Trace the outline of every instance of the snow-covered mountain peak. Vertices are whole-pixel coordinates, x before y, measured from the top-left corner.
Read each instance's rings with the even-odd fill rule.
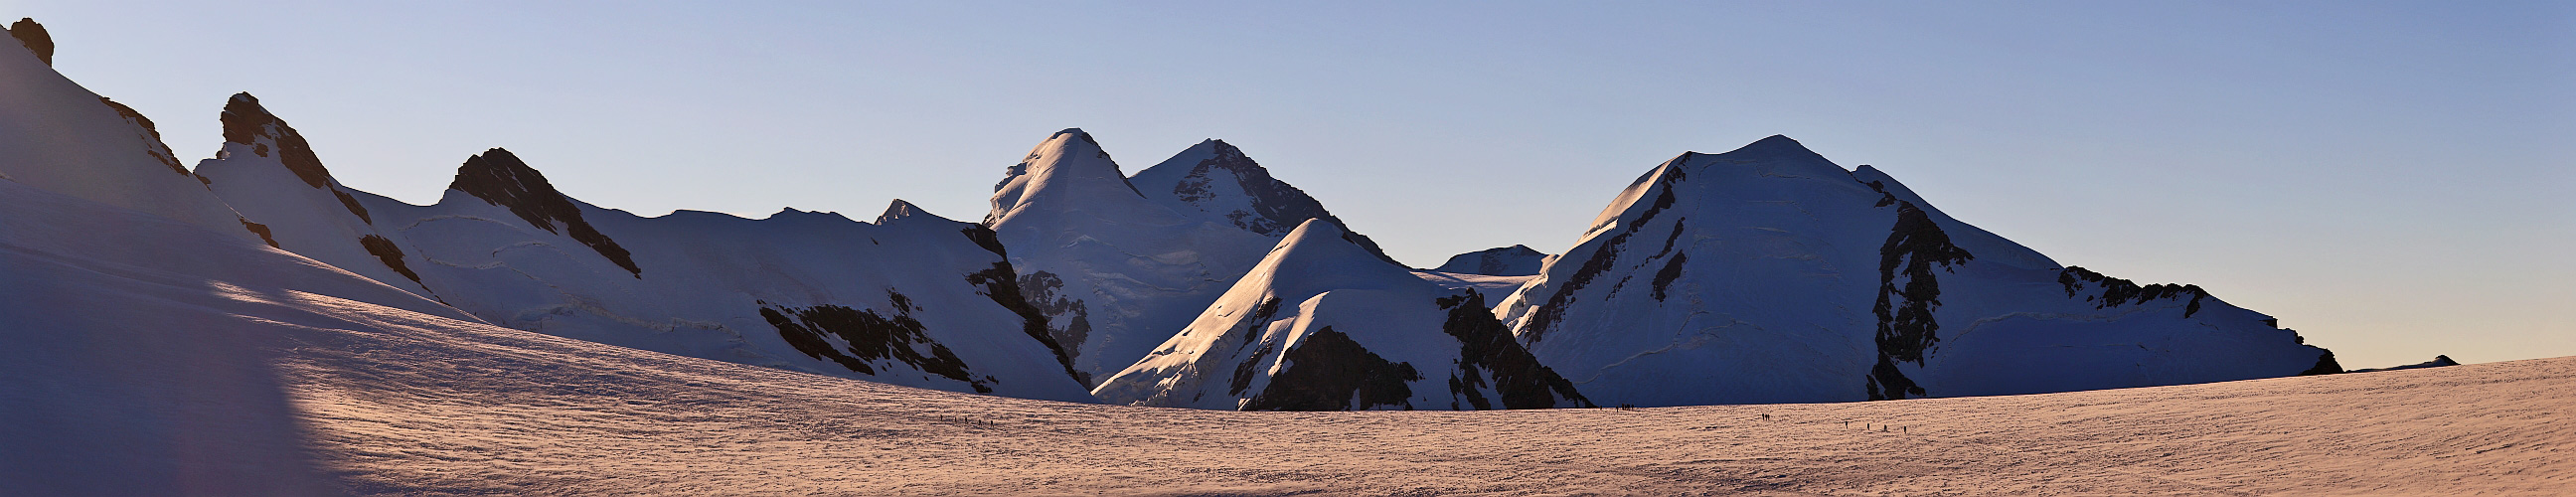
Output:
[[[535,227],[569,236],[589,247],[639,278],[642,274],[628,251],[598,231],[585,220],[578,205],[551,185],[543,175],[505,149],[494,148],[470,158],[461,166],[449,188],[454,192],[463,193],[493,205],[503,207]]]
[[[220,118],[227,149],[217,155],[225,158],[237,152],[235,146],[259,157],[274,157],[306,184],[314,188],[329,188],[333,183],[333,179],[304,138],[284,121],[276,117],[261,105],[256,97],[243,91],[228,99]]]
[[[1685,153],[1683,157],[1694,173],[1705,171],[1771,177],[1826,179],[1839,181],[1849,179],[1849,171],[1806,147],[1801,143],[1783,135],[1773,135],[1727,152],[1716,154]]]
[[[1285,236],[1258,265],[1184,328],[1146,357],[1103,382],[1093,393],[1105,400],[1143,405],[1252,410],[1470,409],[1570,407],[1590,405],[1574,387],[1513,342],[1507,328],[1488,313],[1479,292],[1441,288],[1383,260],[1354,242],[1349,232],[1324,219],[1308,219]]]
[[[872,223],[883,226],[909,225],[926,223],[935,225],[943,229],[954,229],[951,225],[958,222],[930,212],[917,205],[902,199],[894,199]]]
[[[2282,376],[2322,367],[2324,350],[2305,346],[2258,314],[2226,305],[2190,286],[2143,287],[2059,266],[2025,247],[1947,216],[1875,167],[1846,170],[1786,137],[1774,136],[1720,155],[1685,153],[1650,170],[1619,194],[1583,238],[1497,307],[1523,344],[1602,401],[1651,405],[1760,402],[1800,402],[2045,392]],[[1676,390],[1676,381],[1699,385]]]
[[[1070,200],[1077,202],[1142,203],[1143,195],[1131,184],[1115,162],[1090,135],[1077,128],[1069,128],[1055,133],[1032,149],[1021,161],[1007,168],[1004,177],[996,186],[996,193],[991,199],[992,211],[985,220],[988,226],[998,223],[1042,198],[1093,199],[1099,200]],[[1178,220],[1166,218],[1158,221],[1172,222]]]
[[[1236,147],[1219,139],[1207,139],[1135,175],[1129,181],[1142,195],[1176,212],[1203,217],[1247,231],[1266,236],[1281,236],[1308,219],[1319,218],[1346,228],[1346,224],[1304,191],[1272,176],[1268,170]],[[1367,251],[1390,263],[1401,264],[1389,257],[1370,239],[1356,234],[1348,236]]]
[[[1375,288],[1390,285],[1415,285],[1422,282],[1408,270],[1388,263],[1359,243],[1355,235],[1326,220],[1315,218],[1299,224],[1271,250],[1268,256],[1246,279],[1267,278],[1273,287],[1286,286],[1332,288]]]
[[[7,30],[11,36],[37,56],[41,61],[50,66],[55,47],[48,33],[42,25],[29,18],[23,18],[11,24]]]

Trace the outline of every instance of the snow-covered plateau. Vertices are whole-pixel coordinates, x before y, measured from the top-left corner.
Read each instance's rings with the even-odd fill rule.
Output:
[[[213,157],[185,167],[147,118],[52,71],[53,41],[25,19],[0,44],[0,495],[1127,494],[1175,495],[1892,494],[2554,494],[2576,487],[2576,425],[2566,424],[2576,357],[2456,366],[2448,357],[2396,370],[2352,373],[2275,321],[2190,285],[2140,285],[2054,260],[1949,216],[1875,167],[1843,168],[1780,136],[1722,154],[1686,153],[1640,176],[1560,256],[1519,245],[1459,255],[1437,269],[1408,268],[1233,145],[1209,139],[1128,177],[1089,132],[1061,130],[1004,171],[980,222],[949,220],[897,199],[870,221],[787,208],[759,220],[695,210],[645,217],[567,197],[533,165],[500,147],[466,154],[439,202],[417,206],[342,185],[304,136],[245,92],[208,113],[225,131]]]

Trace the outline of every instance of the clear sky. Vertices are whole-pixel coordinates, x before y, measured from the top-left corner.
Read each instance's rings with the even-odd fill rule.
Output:
[[[1681,151],[1722,152],[1771,134],[1788,134],[1843,165],[1876,164],[1953,215],[2069,263],[2142,282],[2195,282],[2231,303],[2273,315],[2357,368],[2417,362],[2442,353],[2470,363],[2576,354],[2576,108],[2576,2],[1719,2],[1641,3],[1367,2],[1334,4],[1002,2],[168,2],[0,0],[0,17],[34,16],[55,35],[59,71],[152,117],[182,158],[210,156],[221,140],[216,115],[226,95],[248,90],[305,134],[344,184],[416,203],[432,203],[464,157],[495,145],[513,150],[578,199],[651,216],[686,208],[760,217],[786,206],[871,218],[895,197],[957,220],[980,220],[993,182],[1037,141],[1066,126],[1091,130],[1131,174],[1207,137],[1231,141],[1410,264],[1432,266],[1454,253],[1519,243],[1559,253],[1627,180]]]

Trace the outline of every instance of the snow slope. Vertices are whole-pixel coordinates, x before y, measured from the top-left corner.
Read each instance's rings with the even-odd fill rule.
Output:
[[[245,224],[171,153],[147,117],[84,88],[61,75],[21,43],[0,43],[0,110],[0,167],[0,179],[175,219],[254,240],[256,229]],[[32,21],[21,21],[21,32],[42,32]]]
[[[925,390],[627,349],[484,325],[397,290],[260,245],[178,223],[0,181],[0,210],[46,216],[0,216],[0,340],[0,452],[0,488],[45,495],[547,494],[551,495],[1022,494],[1269,495],[1318,494],[1558,495],[1572,493],[1663,495],[1969,494],[2548,495],[2576,484],[2576,427],[2560,421],[2576,384],[2576,358],[2058,394],[1855,403],[1480,412],[1228,412],[1059,403]],[[68,231],[49,220],[76,219],[122,229]]]
[[[1433,270],[1440,272],[1508,276],[1536,276],[1550,256],[1524,245],[1508,246],[1455,255]]]
[[[1077,369],[1101,377],[1130,365],[1182,328],[1262,259],[1267,250],[1307,217],[1340,223],[1304,192],[1278,181],[1232,146],[1210,139],[1130,179],[1089,134],[1067,128],[1039,144],[998,183],[984,225],[995,231],[1020,274],[1020,290],[1051,318],[1049,328],[1072,355]]]
[[[493,324],[627,347],[923,387],[1057,400],[1088,401],[1088,386],[1072,374],[1043,330],[1043,318],[1016,293],[1016,277],[986,231],[973,224],[938,218],[898,200],[874,224],[789,208],[760,221],[691,210],[650,219],[588,205],[563,195],[538,172],[504,149],[470,157],[438,204],[420,207],[339,186],[314,159],[300,166],[292,153],[255,153],[294,132],[243,95],[227,106],[226,121],[267,123],[226,146],[224,156],[199,165],[221,195],[272,228],[283,247],[433,297]]]
[[[333,484],[313,467],[277,367],[277,359],[302,345],[280,334],[298,321],[285,306],[319,299],[469,327],[473,317],[393,287],[233,235],[162,217],[50,192],[12,181],[0,181],[0,344],[0,447],[0,493],[19,495],[282,495],[329,492]]]
[[[1253,269],[1188,326],[1137,363],[1103,381],[1093,394],[1109,402],[1151,406],[1254,410],[1484,409],[1588,406],[1581,395],[1512,340],[1506,328],[1492,318],[1479,292],[1444,289],[1374,255],[1355,237],[1319,217],[1298,225]]]
[[[1785,137],[1774,136],[1721,155],[1686,153],[1642,175],[1606,208],[1581,240],[1495,310],[1531,350],[1601,404],[1668,405],[1831,401],[2035,393],[2220,381],[2341,371],[2327,351],[2309,346],[2267,316],[2226,304],[2194,285],[2139,285],[2068,266],[1948,216],[1869,165],[1848,171]]]
[[[1502,276],[1417,270],[1412,272],[1420,278],[1446,288],[1478,291],[1486,302],[1500,302],[1529,281],[1535,279],[1535,275],[1513,276]]]

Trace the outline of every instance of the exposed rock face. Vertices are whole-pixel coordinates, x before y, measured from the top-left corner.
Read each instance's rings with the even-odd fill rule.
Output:
[[[2096,309],[2105,309],[2123,305],[2144,304],[2151,300],[2180,300],[2186,298],[2183,317],[2187,318],[2200,311],[2203,298],[2208,297],[2207,292],[2195,285],[2155,284],[2140,286],[2129,280],[2109,277],[2078,266],[2070,266],[2060,272],[2058,281],[2065,289],[2069,297],[2080,297],[2087,302],[2093,303]]]
[[[1008,262],[1006,250],[999,243],[992,231],[979,225],[974,225],[962,230],[965,236],[979,246],[1003,258],[989,269],[967,274],[967,282],[983,289],[983,294],[1021,318],[1023,333],[1047,347],[1069,375],[1086,387],[1094,386],[1092,375],[1076,368],[1066,347],[1055,338],[1061,335],[1081,336],[1085,329],[1059,330],[1050,328],[1048,309],[1036,305],[1020,291],[1022,280]],[[1064,305],[1060,298],[1047,303],[1059,308]],[[897,200],[897,207],[910,209],[910,204]],[[1085,324],[1077,317],[1073,326],[1081,326]],[[881,216],[878,224],[883,224],[889,217]]]
[[[420,276],[409,268],[404,259],[405,253],[391,240],[379,235],[367,235],[360,238],[360,245],[371,254],[377,256],[380,262],[417,284],[422,282]]]
[[[46,64],[50,66],[55,47],[48,33],[42,25],[29,18],[23,18],[13,23],[8,29],[9,34]]]
[[[449,188],[466,193],[494,205],[506,208],[532,225],[552,232],[563,233],[582,243],[639,278],[641,271],[628,252],[584,220],[580,208],[567,197],[558,191],[539,173],[506,149],[494,148],[484,153],[470,157],[459,170]]]
[[[1876,339],[1878,358],[1867,379],[1872,400],[1890,400],[1924,395],[1924,390],[1895,367],[1899,361],[1924,366],[1924,354],[1939,341],[1939,324],[1933,314],[1939,306],[1940,289],[1934,268],[1946,269],[1973,260],[1973,255],[1951,244],[1948,236],[1918,208],[1911,203],[1888,196],[1881,200],[1881,205],[1894,204],[1897,208],[1897,220],[1887,240],[1880,248],[1879,289],[1873,311],[1878,321]]]
[[[1409,401],[1413,394],[1407,383],[1424,379],[1411,364],[1386,360],[1345,335],[1327,326],[1313,333],[1285,352],[1282,370],[1272,375],[1272,381],[1260,394],[1245,400],[1242,411],[1301,411],[1368,410],[1387,407],[1399,407],[1406,411],[1416,409]]]
[[[872,375],[879,371],[869,363],[875,361],[895,361],[923,371],[970,384],[979,393],[991,393],[991,377],[976,378],[967,370],[967,366],[950,348],[925,336],[923,324],[910,315],[915,310],[903,294],[888,292],[894,307],[893,316],[889,317],[872,310],[861,310],[839,305],[826,305],[803,308],[761,307],[758,312],[797,350],[817,359],[828,358],[852,370]],[[847,345],[837,346],[824,338],[828,335]]]
[[[1514,245],[1455,255],[1433,271],[1439,272],[1505,276],[1525,276],[1537,274],[1548,255],[1523,245]]]
[[[1480,393],[1489,390],[1498,393],[1501,406],[1507,409],[1531,409],[1561,407],[1594,407],[1592,403],[1576,390],[1573,384],[1542,363],[1511,337],[1507,326],[1493,318],[1481,292],[1467,291],[1458,295],[1437,299],[1434,304],[1448,312],[1442,331],[1459,340],[1461,347],[1457,373],[1448,380],[1454,399],[1466,400],[1468,406],[1450,405],[1454,411],[1470,406],[1478,411],[1494,409],[1494,402]]]
[[[307,185],[316,188],[330,188],[333,179],[305,139],[290,126],[267,111],[252,94],[244,92],[234,95],[226,104],[220,118],[224,137],[227,142],[252,145],[254,154],[263,157],[275,157]]]
[[[1773,136],[1724,154],[1685,153],[1651,170],[1620,193],[1578,243],[1496,307],[1523,345],[1599,404],[1662,405],[1835,401],[2052,392],[2232,380],[2339,370],[2328,352],[2308,345],[2264,315],[2236,308],[2190,285],[2141,285],[2056,263],[2029,249],[1947,216],[1900,183],[1869,166],[1846,170],[1785,137]]]
[[[273,248],[280,248],[273,235],[273,231],[268,227],[259,223],[252,222],[244,218],[240,218],[240,222],[246,230],[257,235],[264,243]]]

